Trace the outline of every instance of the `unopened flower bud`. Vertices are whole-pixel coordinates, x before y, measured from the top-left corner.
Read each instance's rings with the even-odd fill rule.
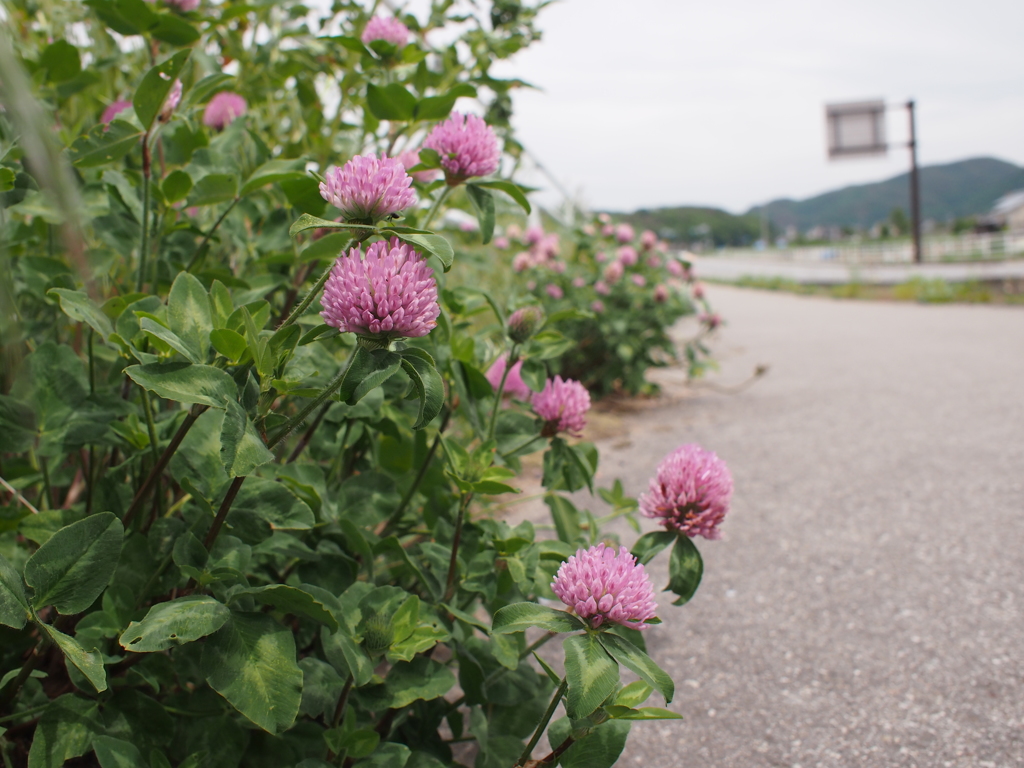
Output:
[[[508,322],[508,336],[515,343],[520,344],[529,340],[539,329],[544,319],[544,314],[540,307],[534,306],[528,306],[517,310],[512,314]]]
[[[388,617],[380,613],[375,613],[365,618],[363,630],[363,646],[369,655],[376,656],[386,651],[390,646],[394,638],[394,633]]]

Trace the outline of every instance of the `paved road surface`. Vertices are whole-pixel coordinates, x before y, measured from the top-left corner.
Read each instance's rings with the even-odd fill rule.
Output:
[[[705,580],[693,602],[679,609],[663,604],[665,624],[648,633],[650,651],[678,681],[677,707],[686,722],[636,723],[620,765],[744,768],[748,766],[967,767],[1024,767],[1024,311],[1018,308],[854,302],[712,286],[711,299],[729,321],[716,345],[723,363],[717,382],[736,382],[761,361],[772,365],[768,377],[737,397],[707,392],[628,419],[630,446],[622,436],[601,441],[604,477],[622,476],[633,494],[641,492],[660,457],[682,442],[696,441],[715,451],[731,465],[737,489],[723,542],[698,542],[706,562]],[[655,578],[665,579],[663,557]]]

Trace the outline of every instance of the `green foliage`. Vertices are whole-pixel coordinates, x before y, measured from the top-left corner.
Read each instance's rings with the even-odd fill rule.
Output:
[[[633,721],[673,717],[668,710],[641,706],[655,688],[671,700],[672,684],[623,628],[589,626],[569,611],[542,605],[558,567],[579,548],[603,540],[602,524],[637,511],[620,484],[597,490],[613,512],[599,520],[573,492],[594,489],[599,457],[594,444],[546,431],[527,403],[499,398],[483,373],[499,353],[520,356],[525,379],[538,390],[551,374],[580,364],[573,354],[597,320],[584,293],[549,308],[547,326],[511,345],[505,319],[530,298],[519,288],[489,292],[472,278],[473,251],[487,245],[507,210],[531,212],[527,189],[509,178],[483,178],[450,190],[442,180],[414,185],[419,201],[399,216],[372,222],[342,222],[317,189],[325,171],[357,154],[411,151],[464,100],[475,99],[513,158],[520,150],[509,125],[512,90],[526,84],[494,77],[489,68],[537,39],[535,6],[507,2],[463,19],[446,3],[435,3],[427,18],[402,17],[415,32],[406,48],[360,40],[370,5],[343,1],[325,18],[294,2],[259,5],[205,4],[193,12],[128,0],[32,5],[13,0],[4,16],[45,116],[33,133],[59,141],[62,152],[38,153],[16,103],[0,115],[0,200],[4,265],[0,422],[3,489],[0,493],[0,699],[5,765],[56,768],[70,761],[109,768],[432,767],[456,765],[451,741],[476,740],[480,766],[510,766],[545,729],[560,698],[574,718],[563,765],[612,765]],[[321,322],[321,280],[342,249],[395,237],[422,253],[437,279],[441,314],[430,334],[419,338],[355,337]],[[539,452],[556,539],[496,517],[494,506],[518,491],[521,458]],[[221,129],[205,125],[203,109],[223,89],[244,95],[249,111]],[[597,391],[637,388],[650,357],[636,363],[591,377]],[[476,211],[479,232],[459,235],[434,229],[450,206]],[[563,633],[566,678],[533,652],[556,633]],[[665,328],[690,306],[681,299],[656,316],[662,345]],[[627,291],[615,322],[651,308]],[[581,239],[574,271],[591,262],[594,242]],[[114,100],[132,104],[106,125],[98,118]],[[620,665],[647,681],[620,689]],[[646,561],[661,549],[647,536],[638,544]],[[173,111],[167,101],[179,79],[184,95]],[[422,152],[424,169],[439,168],[437,152]],[[58,186],[57,162],[67,164],[67,189]]]

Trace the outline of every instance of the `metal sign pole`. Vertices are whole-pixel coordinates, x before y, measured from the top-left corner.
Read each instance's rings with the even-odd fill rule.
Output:
[[[909,100],[906,104],[909,116],[910,140],[908,146],[910,150],[911,161],[910,184],[910,197],[914,250],[914,263],[921,263],[923,258],[921,235],[920,194],[916,147],[917,147],[915,121],[915,100]]]

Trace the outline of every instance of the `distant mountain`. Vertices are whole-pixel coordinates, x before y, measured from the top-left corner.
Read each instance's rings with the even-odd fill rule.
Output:
[[[758,215],[735,215],[719,209],[707,207],[680,206],[652,210],[642,209],[630,214],[614,214],[616,220],[627,221],[638,229],[651,229],[667,241],[691,243],[712,240],[715,246],[749,246],[760,237],[761,223]]]
[[[746,216],[759,217],[763,209],[775,230],[792,225],[803,231],[815,226],[843,226],[867,228],[887,219],[894,208],[901,208],[909,214],[909,172],[881,182],[851,186],[801,201],[781,199],[751,209]],[[1024,188],[1024,168],[993,158],[975,158],[947,164],[921,167],[920,178],[922,218],[943,221],[987,213],[997,199],[1008,192]]]

